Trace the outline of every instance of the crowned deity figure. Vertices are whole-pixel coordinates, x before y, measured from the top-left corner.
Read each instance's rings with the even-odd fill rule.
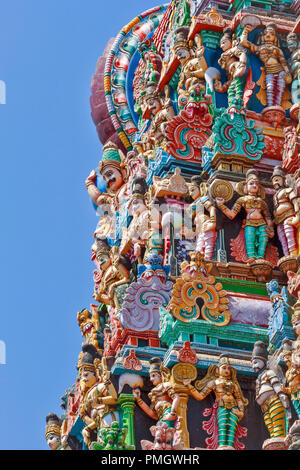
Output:
[[[210,366],[204,378],[195,382],[196,391],[192,385],[191,387],[193,396],[198,400],[202,400],[213,392],[216,398],[217,406],[218,442],[218,449],[234,449],[234,445],[238,423],[243,417],[249,401],[244,397],[237,379],[237,374],[235,369],[231,365],[228,357],[221,355],[218,364]]]
[[[195,35],[194,44],[188,40],[189,27],[183,26],[174,31],[174,52],[181,65],[181,70],[177,90],[179,97],[179,104],[181,95],[188,96],[189,89],[196,84],[200,84],[205,87],[205,73],[207,69],[207,64],[203,54],[204,54],[204,48],[202,45],[202,39],[200,34]]]
[[[241,45],[249,49],[253,53],[257,55],[264,65],[262,69],[263,73],[258,83],[262,87],[257,96],[262,105],[267,107],[276,106],[280,106],[287,110],[292,104],[288,101],[290,97],[290,93],[286,86],[292,82],[292,77],[290,73],[287,61],[281,48],[276,26],[274,23],[268,23],[264,28],[259,37],[258,44],[254,44],[248,40],[248,35],[254,28],[250,25],[246,25],[241,36]]]
[[[165,422],[168,426],[173,428],[175,426],[175,422],[178,418],[177,412],[177,408],[179,404],[179,395],[175,393],[173,385],[169,382],[170,376],[170,372],[167,368],[163,367],[160,358],[155,357],[150,360],[149,378],[153,385],[152,391],[148,395],[151,402],[150,406],[142,400],[140,389],[138,388],[133,389],[133,393],[135,397],[136,401],[139,406],[147,415],[156,420]]]
[[[292,75],[293,79],[292,86],[292,99],[293,103],[300,103],[300,43],[298,35],[294,32],[290,32],[287,37],[287,46],[289,51],[291,55],[289,61],[290,68]]]
[[[283,350],[281,356],[287,367],[286,376],[286,383],[287,385],[282,388],[284,392],[291,397],[291,401],[293,405],[299,420],[300,418],[300,341],[295,341],[287,340],[283,342]]]
[[[298,253],[297,232],[297,228],[300,224],[300,212],[299,199],[293,188],[286,185],[286,176],[283,170],[280,166],[276,166],[273,171],[272,178],[272,182],[273,186],[276,191],[273,198],[274,204],[274,221],[277,228],[278,236],[280,240],[283,250],[285,256],[291,255],[296,257]]]
[[[83,345],[78,364],[80,381],[81,395],[81,401],[79,411],[79,415],[86,425],[82,432],[85,444],[89,447],[91,444],[91,435],[92,431],[97,431],[97,441],[101,435],[101,429],[110,427],[113,422],[119,422],[119,413],[117,410],[118,399],[116,390],[110,380],[108,371],[106,366],[105,359],[100,356],[96,348],[92,345]]]
[[[66,427],[67,421],[61,420],[55,413],[51,413],[46,416],[46,429],[45,436],[47,443],[51,450],[71,450],[67,442],[67,438]]]
[[[256,402],[261,407],[265,423],[270,435],[270,438],[283,438],[286,436],[287,428],[287,423],[291,416],[289,400],[287,395],[284,391],[283,384],[283,373],[280,377],[280,368],[273,366],[269,363],[268,351],[266,345],[261,341],[257,341],[254,345],[252,356],[252,368],[258,375],[256,382]]]
[[[110,247],[106,241],[98,239],[93,245],[92,248],[96,257],[95,263],[98,269],[98,273],[100,274],[100,279],[95,288],[95,292],[93,296],[98,302],[117,307],[116,303],[117,301],[115,295],[115,288],[121,285],[128,283],[130,278],[129,272],[130,270],[130,261],[119,255],[118,247],[116,246]]]
[[[159,91],[156,84],[148,84],[140,95],[143,102],[142,106],[143,118],[151,120],[151,122],[147,136],[147,142],[151,148],[160,147],[164,148],[166,145],[166,138],[165,133],[168,123],[175,115],[175,114],[168,92],[164,95]]]
[[[265,198],[265,194],[264,190],[260,185],[257,172],[251,169],[246,172],[246,181],[239,183],[238,191],[245,194],[238,198],[231,209],[226,206],[223,198],[216,198],[217,207],[230,219],[234,219],[243,207],[246,213],[246,219],[244,220],[245,230],[245,241],[248,263],[250,263],[258,259],[263,259],[265,256],[265,252],[269,236],[271,239],[274,235],[273,225]]]
[[[196,227],[197,242],[195,251],[198,251],[204,254],[205,259],[210,260],[212,259],[217,234],[216,229],[216,209],[209,197],[208,192],[208,184],[204,181],[202,177],[193,176],[189,185],[189,191],[190,195],[194,201],[188,208],[187,210],[190,216],[194,219],[194,223]]]
[[[160,215],[159,211],[150,205],[148,190],[148,186],[144,178],[138,177],[134,179],[131,187],[132,191],[130,199],[128,203],[128,213],[133,217],[128,228],[123,228],[123,234],[120,249],[120,253],[123,254],[127,253],[132,246],[133,249],[133,257],[138,259],[139,263],[142,264],[143,260],[142,252],[148,249],[150,239],[159,234],[160,224]]]
[[[223,51],[217,63],[226,71],[228,81],[223,84],[223,86],[219,80],[214,81],[214,89],[219,92],[228,92],[228,103],[229,107],[234,104],[242,104],[243,93],[244,91],[245,77],[247,62],[247,52],[245,47],[241,46],[239,39],[235,35],[233,31],[228,27],[224,32],[220,42],[220,46]]]
[[[97,177],[96,170],[92,171],[86,181],[86,188],[93,202],[98,206],[100,206],[104,203],[108,203],[112,197],[117,196],[125,182],[127,181],[128,177],[125,160],[125,156],[121,150],[112,142],[109,142],[104,145],[102,159],[99,164],[99,172],[102,176],[106,185],[107,193],[101,193],[97,187],[95,182]]]

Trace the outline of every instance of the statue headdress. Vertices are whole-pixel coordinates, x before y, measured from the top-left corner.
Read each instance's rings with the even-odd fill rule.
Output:
[[[95,359],[97,359],[101,360],[101,357],[96,348],[96,347],[91,344],[87,344],[82,346],[82,351],[79,356],[78,366],[79,372],[80,374],[82,370],[88,370],[95,373],[97,372],[97,367],[95,363],[94,364]]]
[[[252,359],[260,359],[266,363],[268,359],[268,351],[266,345],[261,341],[257,341],[254,345],[252,353]]]
[[[101,175],[102,173],[107,166],[111,166],[116,168],[120,170],[124,169],[125,156],[121,150],[117,147],[117,145],[110,141],[104,145],[102,152],[103,152],[102,157],[102,159],[99,164],[99,171]]]
[[[52,413],[51,413],[46,416],[46,429],[45,436],[47,440],[48,435],[53,434],[60,436],[61,434],[61,427],[62,421],[56,414]]]

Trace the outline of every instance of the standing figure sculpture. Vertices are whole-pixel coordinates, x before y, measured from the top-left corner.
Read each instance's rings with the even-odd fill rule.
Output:
[[[155,357],[150,360],[150,368],[149,372],[150,380],[154,386],[148,395],[151,401],[150,406],[142,400],[140,391],[138,388],[132,389],[137,403],[142,410],[150,417],[158,421],[157,425],[161,426],[158,422],[165,423],[170,428],[174,428],[176,423],[178,422],[177,408],[179,404],[179,395],[175,393],[173,385],[170,382],[170,372],[167,368],[163,367],[160,358]]]
[[[292,82],[292,77],[290,73],[286,59],[280,45],[275,23],[268,23],[260,35],[257,46],[248,40],[248,34],[252,31],[253,27],[249,25],[246,25],[241,36],[241,44],[253,53],[257,55],[264,65],[262,69],[263,73],[258,83],[261,87],[261,89],[257,96],[263,106],[271,107],[272,106],[282,106],[285,110],[291,106],[288,102],[291,93],[285,87]]]
[[[232,29],[226,28],[221,39],[220,46],[223,51],[218,62],[222,69],[225,69],[227,75],[228,81],[222,85],[220,81],[216,80],[214,83],[214,89],[219,92],[227,92],[228,96],[228,103],[229,107],[233,105],[242,105],[242,101],[244,89],[247,60],[247,52],[245,48],[241,46],[239,39],[236,39]]]
[[[292,99],[293,103],[300,103],[300,43],[297,33],[292,32],[287,35],[287,46],[289,51],[291,55],[289,62],[290,68],[292,74],[293,80],[291,88],[292,88]]]
[[[243,418],[248,401],[244,396],[237,380],[236,370],[230,365],[229,358],[221,354],[218,365],[214,365],[210,366],[205,377],[201,380],[195,381],[195,386],[198,391],[194,391],[193,395],[196,399],[201,400],[205,398],[212,392],[215,394],[217,406],[218,447],[218,449],[234,449],[234,444],[236,436],[236,432],[239,421]]]
[[[246,181],[238,185],[238,191],[245,195],[237,199],[231,210],[225,205],[223,198],[216,198],[217,207],[230,219],[234,219],[243,207],[246,212],[246,218],[244,222],[245,226],[245,241],[248,263],[250,263],[258,259],[264,259],[265,252],[269,236],[271,239],[274,235],[273,225],[265,198],[264,189],[260,186],[258,176],[255,170],[248,170],[246,174]]]
[[[202,40],[199,34],[196,35],[194,41],[196,48],[191,47],[188,39],[189,29],[188,27],[181,27],[174,31],[174,48],[175,54],[181,65],[181,70],[177,90],[179,97],[178,101],[180,104],[180,99],[181,95],[187,96],[190,88],[196,84],[200,84],[205,87],[205,73],[207,69],[207,64],[204,55],[204,48],[202,44]]]
[[[296,341],[295,342],[289,341],[285,341],[284,349],[281,356],[287,366],[286,377],[287,386],[283,388],[284,392],[290,395],[292,403],[299,419],[300,419],[300,342]]]
[[[252,365],[253,369],[258,375],[256,382],[256,401],[262,410],[265,423],[270,435],[271,439],[285,438],[287,431],[287,422],[290,418],[290,406],[288,398],[284,391],[282,381],[283,377],[279,377],[278,372],[270,364],[268,360],[268,353],[267,348],[262,341],[257,341],[254,345],[252,356]]]
[[[274,204],[274,221],[277,227],[278,236],[280,240],[283,250],[285,256],[291,255],[296,257],[298,253],[297,234],[297,228],[300,224],[300,211],[299,200],[294,190],[285,184],[285,174],[283,170],[280,166],[275,166],[272,176],[272,184],[276,191],[273,198]]]
[[[189,191],[190,195],[194,201],[188,208],[188,212],[194,220],[196,228],[196,234],[197,238],[195,251],[202,252],[206,260],[211,260],[213,255],[215,243],[217,235],[216,228],[216,209],[209,197],[208,192],[208,185],[201,177],[193,176],[189,185]]]
[[[90,448],[91,442],[91,433],[97,430],[97,440],[101,439],[101,430],[108,427],[115,421],[119,422],[119,413],[116,408],[118,401],[117,393],[113,385],[110,380],[108,372],[104,360],[101,361],[101,357],[96,349],[93,345],[83,345],[82,352],[78,364],[79,368],[80,384],[82,397],[79,411],[79,415],[86,425],[82,432],[85,444]]]

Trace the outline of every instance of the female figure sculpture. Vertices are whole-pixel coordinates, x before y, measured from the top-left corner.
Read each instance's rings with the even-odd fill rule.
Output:
[[[174,427],[177,416],[177,408],[179,401],[179,396],[176,394],[172,385],[169,381],[170,376],[168,368],[162,367],[161,360],[158,358],[152,358],[150,361],[150,368],[149,372],[150,380],[154,386],[150,393],[148,395],[151,401],[151,406],[147,405],[141,398],[139,389],[133,389],[133,393],[140,408],[149,416],[154,419],[165,422],[167,423],[168,427]]]
[[[273,224],[270,215],[266,201],[264,199],[264,189],[260,186],[257,174],[254,170],[249,170],[246,174],[246,180],[243,185],[244,186],[238,188],[244,195],[237,199],[232,209],[225,206],[223,198],[216,198],[216,203],[219,209],[230,219],[234,219],[243,207],[246,211],[245,228],[245,241],[248,263],[254,262],[257,258],[264,258],[268,239],[274,236]]]
[[[248,401],[244,396],[237,380],[236,370],[231,366],[228,358],[221,354],[218,365],[214,365],[210,366],[205,377],[202,380],[196,381],[195,386],[198,391],[193,393],[194,397],[199,400],[206,398],[211,392],[214,392],[218,406],[217,411],[218,437],[218,449],[234,449],[234,444],[238,422],[243,418]]]
[[[257,54],[264,65],[263,69],[263,75],[258,83],[261,85],[261,91],[257,96],[258,98],[264,106],[281,106],[286,109],[290,106],[284,96],[286,85],[291,83],[292,77],[289,70],[288,65],[282,50],[279,46],[279,40],[275,24],[268,23],[261,34],[257,45],[248,40],[248,35],[253,29],[251,25],[246,25],[241,37],[241,45],[249,49],[252,53]],[[266,89],[266,100],[263,92]]]

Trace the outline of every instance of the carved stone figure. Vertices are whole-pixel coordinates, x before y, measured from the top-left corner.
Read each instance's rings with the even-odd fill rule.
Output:
[[[291,56],[289,60],[290,69],[292,74],[293,80],[291,88],[292,88],[292,99],[293,103],[300,103],[300,43],[298,35],[294,32],[292,32],[287,35],[287,46]]]
[[[162,361],[158,358],[152,358],[150,361],[150,367],[149,372],[150,380],[154,386],[149,395],[151,402],[150,406],[145,403],[141,398],[140,391],[139,389],[133,389],[133,393],[140,408],[149,416],[156,420],[165,422],[168,426],[173,428],[175,424],[175,420],[177,419],[177,409],[179,401],[179,396],[174,391],[174,389],[169,380],[170,378],[170,371],[166,368],[162,366]]]
[[[147,193],[148,187],[144,178],[136,178],[132,184],[132,193],[128,205],[128,213],[132,216],[132,220],[128,228],[123,228],[123,233],[120,248],[120,253],[125,255],[131,247],[133,250],[133,258],[137,258],[140,264],[142,264],[145,253],[149,244],[148,242],[151,237],[154,237],[159,234],[161,216],[158,210],[150,206],[149,201],[149,196]]]
[[[205,82],[205,73],[207,69],[207,64],[203,54],[204,54],[204,48],[202,44],[201,34],[196,35],[194,41],[195,48],[188,41],[189,28],[184,26],[174,30],[174,49],[175,55],[181,63],[181,70],[177,90],[179,97],[179,102],[181,94],[186,95],[189,91],[191,86],[199,83],[203,85]]]
[[[251,25],[246,25],[241,36],[241,44],[259,57],[264,65],[262,75],[258,83],[261,87],[260,93],[257,94],[257,97],[264,106],[281,106],[285,109],[289,108],[290,104],[288,101],[290,94],[286,87],[291,83],[292,79],[288,66],[287,61],[280,46],[276,25],[273,23],[268,23],[263,30],[259,39],[258,44],[254,44],[248,40],[248,34],[253,29]]]
[[[99,346],[98,337],[98,333],[100,330],[100,324],[99,317],[95,310],[93,310],[93,314],[86,309],[84,309],[77,313],[77,320],[84,340],[83,344],[90,344],[94,345],[98,350]]]
[[[291,427],[285,441],[288,450],[300,450],[300,420],[296,420]]]
[[[267,244],[269,236],[271,239],[274,235],[273,225],[267,204],[265,200],[263,188],[260,186],[257,172],[253,170],[249,170],[246,174],[246,181],[241,185],[239,189],[244,192],[244,196],[238,198],[231,210],[224,203],[224,199],[220,198],[216,198],[216,203],[219,209],[230,219],[234,219],[243,207],[246,212],[246,218],[244,222],[245,226],[245,241],[248,260],[249,264],[257,259],[264,258]]]
[[[110,380],[109,375],[104,358],[102,359],[94,346],[90,345],[83,345],[78,365],[82,398],[79,411],[79,415],[86,425],[82,432],[85,444],[89,447],[91,444],[91,435],[92,431],[97,431],[97,441],[102,429],[110,426],[115,421],[119,422],[119,414],[116,408],[118,402],[117,397],[117,393],[113,385]]]
[[[278,234],[283,250],[285,256],[291,255],[296,257],[298,252],[297,239],[297,228],[300,224],[300,213],[299,200],[292,187],[287,186],[285,182],[286,180],[285,174],[280,166],[275,166],[272,176],[272,184],[276,191],[273,198],[274,202],[274,221],[277,227]]]
[[[189,206],[188,211],[194,220],[194,223],[196,227],[197,242],[195,251],[198,251],[204,254],[204,259],[211,260],[213,255],[215,243],[217,235],[216,228],[216,209],[209,197],[208,192],[208,184],[201,177],[193,176],[189,185],[189,191],[194,202]]]
[[[290,395],[292,403],[299,419],[300,419],[300,340],[292,342],[290,339],[290,341],[286,341],[283,348],[282,357],[287,366],[286,378],[287,386],[283,388],[284,392],[289,395]]]
[[[51,450],[71,450],[67,442],[66,425],[66,421],[61,420],[55,413],[49,413],[46,418],[46,431],[45,435],[47,443]]]
[[[96,253],[97,265],[101,275],[99,283],[96,287],[96,290],[94,296],[97,301],[106,304],[114,306],[116,301],[114,294],[115,294],[115,288],[128,282],[129,282],[129,266],[128,262],[118,254],[118,247],[109,247],[105,240],[97,240],[93,246]]]
[[[225,30],[221,39],[220,46],[223,51],[218,62],[222,69],[225,69],[227,75],[228,81],[222,85],[219,80],[214,81],[214,89],[219,92],[228,92],[228,103],[229,107],[232,105],[242,105],[242,101],[244,89],[247,60],[247,50],[241,46],[233,31],[228,28]]]
[[[276,372],[268,361],[269,358],[267,349],[265,345],[262,341],[257,341],[254,346],[252,354],[252,365],[253,369],[258,375],[256,382],[256,401],[261,407],[265,423],[271,438],[284,438],[286,435],[287,429],[286,425],[287,421],[291,417],[289,400],[286,394],[283,390],[283,377],[278,377],[278,368]]]
[[[166,146],[165,133],[168,122],[175,116],[175,113],[169,96],[162,97],[162,96],[158,90],[156,85],[148,85],[141,94],[141,97],[143,101],[143,117],[151,120],[151,124],[149,130],[147,131],[148,141],[152,148],[159,147],[163,148]]]
[[[127,179],[127,174],[125,166],[125,157],[121,150],[112,142],[108,142],[103,148],[103,152],[102,159],[99,164],[99,173],[102,175],[105,182],[108,195],[100,192],[95,183],[97,175],[94,169],[86,180],[86,187],[90,196],[94,203],[98,206],[110,200],[109,196],[114,196],[118,193],[120,189],[125,183]]]
[[[236,370],[230,364],[228,357],[221,355],[219,359],[219,364],[210,366],[205,377],[201,380],[195,381],[195,386],[198,392],[192,395],[199,400],[204,400],[212,391],[215,395],[217,404],[218,449],[234,449],[234,445],[238,423],[243,417],[249,401],[244,397],[236,376]]]

